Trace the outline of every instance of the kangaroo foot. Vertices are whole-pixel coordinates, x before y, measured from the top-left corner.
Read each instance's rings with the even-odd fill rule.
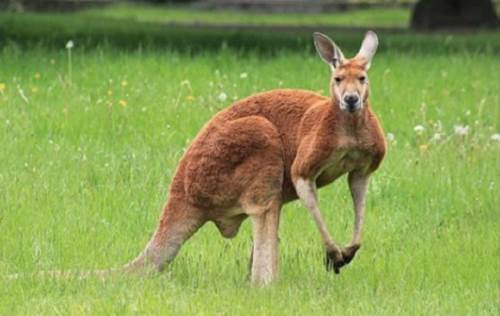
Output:
[[[326,254],[325,263],[327,271],[334,270],[335,274],[339,274],[342,267],[350,263],[354,257],[357,251],[360,247],[360,245],[352,245],[344,248],[339,251],[338,249],[327,249]]]

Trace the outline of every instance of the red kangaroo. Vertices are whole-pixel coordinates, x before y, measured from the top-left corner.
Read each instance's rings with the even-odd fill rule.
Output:
[[[353,59],[346,59],[336,44],[322,33],[314,33],[314,43],[320,56],[331,68],[331,97],[325,97],[309,91],[285,89],[274,90],[254,95],[239,101],[218,113],[205,125],[179,162],[158,227],[144,251],[133,261],[126,266],[127,270],[161,269],[173,260],[182,244],[208,221],[214,222],[222,235],[227,238],[235,237],[243,220],[251,217],[253,229],[253,246],[250,265],[250,280],[257,285],[266,285],[278,277],[278,227],[282,205],[299,198],[311,214],[321,235],[326,251],[326,266],[338,273],[342,266],[350,262],[361,245],[365,200],[369,177],[379,166],[385,154],[386,146],[383,132],[369,102],[369,84],[367,73],[378,45],[378,37],[370,30],[365,36],[358,54]],[[354,228],[351,242],[345,247],[339,246],[330,236],[318,206],[317,188],[327,185],[346,173],[354,205]]]
[[[331,96],[327,97],[305,90],[280,89],[257,94],[236,102],[230,107],[218,113],[205,125],[189,147],[178,164],[158,226],[147,246],[138,257],[123,267],[126,272],[160,271],[174,259],[183,243],[208,221],[213,221],[224,238],[235,237],[243,220],[251,217],[253,229],[253,246],[250,261],[250,279],[255,285],[266,285],[278,277],[278,228],[281,209],[283,204],[297,199],[301,200],[313,218],[321,235],[326,252],[326,267],[338,273],[340,268],[351,261],[360,247],[366,194],[369,177],[379,166],[385,154],[386,146],[382,130],[369,102],[369,84],[367,73],[378,45],[376,33],[369,31],[365,36],[358,54],[353,59],[346,59],[332,40],[320,33],[314,33],[314,41],[318,54],[331,68]],[[332,182],[346,173],[354,205],[354,226],[352,239],[347,246],[341,247],[331,238],[320,211],[317,198],[317,189]]]

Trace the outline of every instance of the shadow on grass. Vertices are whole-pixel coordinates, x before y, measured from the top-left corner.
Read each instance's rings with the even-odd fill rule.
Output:
[[[105,18],[94,18],[68,14],[42,14],[28,13],[22,14],[0,13],[0,46],[4,46],[10,42],[14,42],[22,48],[29,48],[35,46],[43,46],[51,48],[63,48],[68,40],[73,40],[80,46],[88,50],[105,44],[123,50],[136,50],[140,48],[155,49],[166,49],[195,54],[208,51],[217,51],[224,47],[233,49],[241,53],[254,52],[265,54],[273,54],[280,51],[292,50],[297,51],[313,51],[311,35],[313,31],[321,31],[328,34],[346,50],[356,51],[364,33],[363,29],[335,27],[286,27],[226,26],[189,24],[166,24],[146,23],[129,20]],[[380,52],[389,51],[406,53],[413,52],[435,54],[444,54],[456,51],[467,51],[473,53],[486,53],[497,54],[500,50],[499,31],[475,33],[470,32],[429,34],[417,33],[403,30],[379,29],[375,28],[381,38]]]

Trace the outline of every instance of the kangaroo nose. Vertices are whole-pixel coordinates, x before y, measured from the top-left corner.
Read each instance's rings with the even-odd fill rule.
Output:
[[[359,99],[357,95],[348,95],[344,97],[344,101],[349,107],[353,107],[358,103]]]

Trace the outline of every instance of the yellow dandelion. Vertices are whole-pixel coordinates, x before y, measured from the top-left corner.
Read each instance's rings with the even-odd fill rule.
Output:
[[[112,96],[113,95],[113,91],[112,90],[108,90],[107,93],[108,96]]]
[[[186,100],[191,101],[195,100],[195,97],[191,95],[188,95],[186,98]]]
[[[6,87],[5,83],[0,83],[0,93],[4,94],[2,93],[5,91]]]
[[[123,87],[126,87],[128,84],[129,83],[125,80],[124,79],[121,83],[122,88]]]
[[[35,86],[31,88],[31,92],[33,93],[37,93],[38,91],[38,87]]]
[[[41,77],[40,73],[36,72],[38,73],[35,73],[34,78],[36,79],[40,79]]]
[[[426,144],[421,144],[419,147],[421,153],[423,153],[427,151],[428,149],[428,145]]]
[[[119,103],[122,107],[126,107],[127,105],[127,101],[123,99],[121,99],[120,101],[119,99]]]

